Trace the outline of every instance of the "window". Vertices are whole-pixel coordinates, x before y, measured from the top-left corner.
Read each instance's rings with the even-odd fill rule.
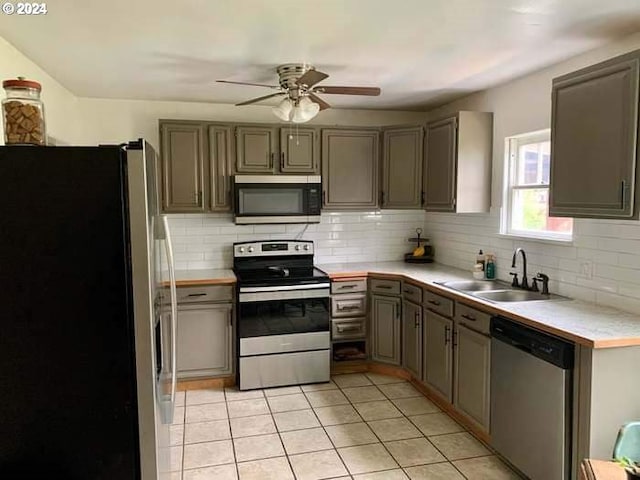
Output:
[[[502,220],[502,233],[527,237],[566,240],[572,240],[573,219],[562,217],[548,217],[550,166],[550,134],[548,130],[508,138],[505,146],[507,151],[506,170],[505,214]]]

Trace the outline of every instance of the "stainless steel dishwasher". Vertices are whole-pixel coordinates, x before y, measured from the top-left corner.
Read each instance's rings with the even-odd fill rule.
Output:
[[[500,317],[493,317],[491,325],[491,435],[493,448],[532,480],[569,480],[571,467],[571,408],[572,374],[574,358],[574,345],[558,338]]]

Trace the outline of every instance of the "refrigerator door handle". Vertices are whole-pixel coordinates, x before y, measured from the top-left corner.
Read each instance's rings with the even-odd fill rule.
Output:
[[[169,226],[167,215],[161,217],[164,231],[165,245],[168,267],[170,286],[171,316],[171,394],[170,401],[173,409],[175,400],[177,385],[177,357],[176,352],[177,338],[177,292],[174,260]]]

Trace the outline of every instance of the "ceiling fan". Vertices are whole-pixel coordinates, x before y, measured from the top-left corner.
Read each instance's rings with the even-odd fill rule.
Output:
[[[317,86],[318,83],[327,78],[328,74],[316,70],[314,66],[301,63],[290,63],[277,66],[276,71],[279,76],[279,85],[273,85],[223,80],[217,80],[217,82],[224,83],[265,87],[277,90],[277,92],[236,104],[238,106],[248,105],[279,96],[285,97],[279,105],[273,108],[273,113],[279,118],[285,121],[291,121],[295,123],[303,123],[314,117],[319,111],[329,108],[331,106],[316,94],[338,94],[376,96],[380,95],[381,90],[377,87],[331,86]]]

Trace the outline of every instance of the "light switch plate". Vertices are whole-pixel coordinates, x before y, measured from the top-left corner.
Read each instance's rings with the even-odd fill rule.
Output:
[[[580,274],[587,279],[592,279],[593,275],[593,262],[591,261],[582,261],[580,265]]]

